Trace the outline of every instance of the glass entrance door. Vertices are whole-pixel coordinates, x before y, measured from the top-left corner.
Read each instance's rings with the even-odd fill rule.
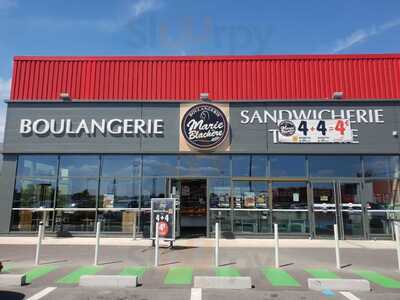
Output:
[[[332,182],[322,182],[318,183],[312,183],[313,201],[314,222],[315,230],[315,235],[318,237],[333,237],[334,233],[334,224],[338,223],[337,204],[337,198],[335,194],[335,184]]]
[[[362,202],[361,195],[360,183],[348,182],[339,182],[337,185],[338,189],[338,193],[340,204],[340,209],[342,225],[342,236],[349,238],[364,238],[364,211]]]
[[[312,182],[312,188],[313,212],[313,228],[315,237],[329,237],[333,238],[334,234],[334,224],[338,224],[339,230],[339,235],[341,239],[346,238],[365,238],[365,222],[364,205],[361,196],[361,185],[357,182]]]

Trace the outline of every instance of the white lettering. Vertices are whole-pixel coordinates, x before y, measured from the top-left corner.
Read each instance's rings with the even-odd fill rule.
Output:
[[[243,119],[241,121],[242,124],[247,124],[249,121],[249,116],[248,118],[249,111],[247,110],[242,110],[241,112],[241,116]]]
[[[23,134],[27,134],[31,133],[32,129],[31,124],[32,126],[32,121],[28,119],[21,119],[20,124],[20,133]]]
[[[38,135],[43,135],[47,133],[48,133],[49,129],[50,129],[50,125],[48,121],[44,119],[38,119],[33,122],[33,132]]]
[[[375,122],[378,123],[384,123],[383,116],[383,109],[376,109],[375,112]]]
[[[258,111],[259,110],[256,110],[253,115],[250,121],[251,124],[253,124],[255,119],[257,119],[258,123],[263,123],[262,119]]]

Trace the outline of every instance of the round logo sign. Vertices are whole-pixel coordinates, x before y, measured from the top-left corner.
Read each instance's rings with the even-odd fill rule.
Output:
[[[190,146],[202,150],[215,148],[225,140],[229,130],[229,126],[226,118],[223,112],[216,106],[208,104],[198,104],[189,109],[185,114],[182,120],[181,129],[184,137]]]
[[[163,221],[162,220],[159,224],[159,235],[162,237],[164,237],[168,235],[169,231],[169,227],[167,222]]]
[[[296,128],[293,122],[287,120],[280,122],[279,126],[279,133],[283,135],[284,136],[288,137],[294,135],[296,131]]]

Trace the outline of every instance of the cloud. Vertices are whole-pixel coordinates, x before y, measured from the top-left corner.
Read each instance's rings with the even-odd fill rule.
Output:
[[[6,106],[3,101],[5,99],[9,99],[10,97],[11,83],[11,79],[6,79],[0,78],[0,142],[4,141],[3,140],[4,135],[4,131],[6,115]]]
[[[13,8],[17,6],[17,1],[15,0],[0,0],[0,10],[3,10]]]
[[[400,26],[400,18],[398,18],[387,22],[378,26],[373,25],[369,28],[356,30],[346,37],[339,39],[335,42],[335,45],[330,52],[337,53],[350,48],[357,44],[361,43],[365,41],[374,36],[380,35],[381,34],[396,27]]]
[[[160,8],[161,6],[161,2],[157,0],[137,0],[132,6],[132,12],[134,17],[138,17],[148,12],[153,11]]]

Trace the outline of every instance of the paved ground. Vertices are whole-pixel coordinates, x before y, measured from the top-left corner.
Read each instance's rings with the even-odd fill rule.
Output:
[[[160,268],[153,268],[154,249],[149,246],[102,246],[100,250],[99,266],[93,267],[94,247],[89,245],[43,245],[40,266],[34,266],[35,247],[31,245],[0,245],[0,260],[5,261],[6,273],[26,273],[29,285],[11,290],[16,294],[10,294],[11,291],[0,291],[0,299],[27,299],[49,287],[57,287],[43,299],[190,299],[194,276],[199,275],[234,276],[251,276],[254,287],[251,291],[224,291],[203,290],[203,299],[243,299],[251,297],[252,299],[351,299],[337,292],[326,291],[322,292],[310,292],[307,287],[307,278],[364,278],[370,280],[373,290],[369,293],[352,293],[359,299],[393,299],[400,300],[400,274],[397,270],[396,252],[392,249],[385,249],[362,247],[351,247],[341,250],[343,269],[336,271],[334,251],[328,248],[282,248],[280,252],[281,269],[273,269],[274,257],[273,248],[237,248],[227,247],[221,248],[220,257],[221,268],[213,268],[213,248],[207,247],[181,246],[174,249],[161,248]],[[139,275],[141,287],[134,289],[91,289],[78,287],[79,277],[85,274],[108,274]],[[301,240],[297,245],[301,247]]]

